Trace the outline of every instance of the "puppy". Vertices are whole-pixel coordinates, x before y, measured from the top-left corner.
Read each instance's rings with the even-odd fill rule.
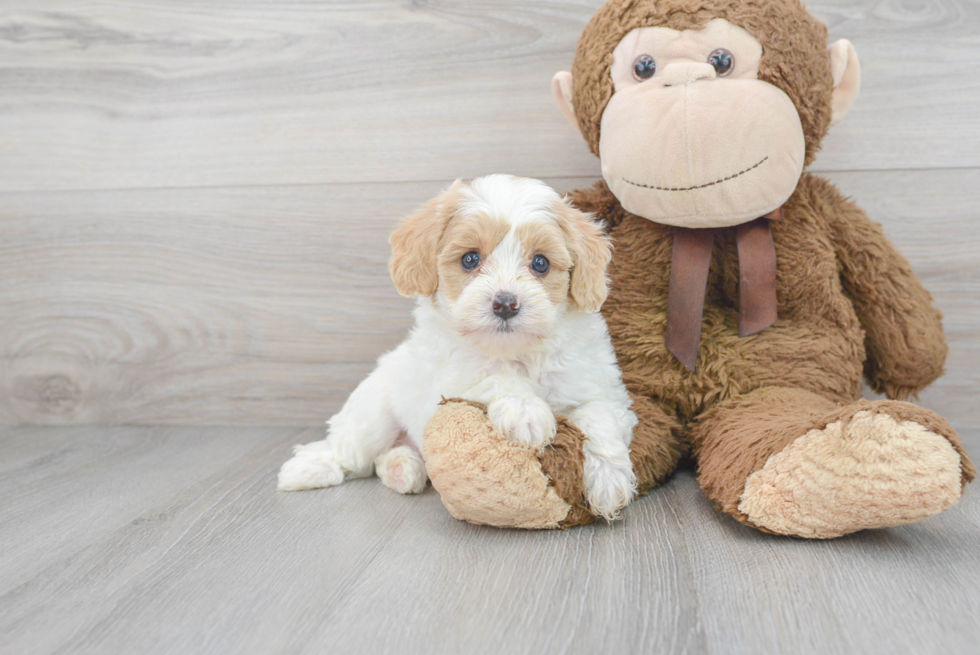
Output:
[[[413,331],[399,347],[381,357],[375,370],[357,387],[341,410],[328,421],[327,439],[294,448],[295,455],[280,468],[279,490],[300,490],[330,486],[375,472],[386,486],[401,493],[420,493],[428,482],[420,451],[426,424],[443,398],[459,397],[485,403],[491,423],[502,434],[533,449],[544,449],[556,435],[555,413],[564,414],[585,434],[585,481],[590,505],[597,514],[613,520],[634,495],[636,485],[628,451],[636,419],[619,370],[604,320],[597,312],[607,296],[606,270],[612,247],[598,226],[540,181],[493,174],[466,184],[459,181],[402,223],[391,236],[391,276],[400,295],[418,297]]]

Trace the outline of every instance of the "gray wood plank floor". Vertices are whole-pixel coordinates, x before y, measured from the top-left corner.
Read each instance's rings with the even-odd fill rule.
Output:
[[[473,526],[452,520],[431,488],[418,497],[402,497],[384,488],[376,478],[354,481],[330,490],[287,494],[274,491],[275,470],[294,442],[311,439],[320,430],[289,428],[90,428],[27,427],[0,429],[0,598],[0,652],[13,654],[58,653],[527,653],[889,653],[975,653],[980,633],[980,496],[972,492],[954,509],[920,524],[858,534],[825,543],[764,536],[714,512],[689,473],[681,473],[660,490],[630,506],[624,521],[557,532],[508,531]],[[973,433],[965,436],[975,449],[980,439]]]

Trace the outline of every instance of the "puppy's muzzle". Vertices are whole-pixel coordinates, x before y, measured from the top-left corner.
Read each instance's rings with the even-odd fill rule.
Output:
[[[520,307],[518,300],[513,294],[507,293],[498,293],[495,297],[492,304],[494,314],[504,320],[508,320],[519,313]]]

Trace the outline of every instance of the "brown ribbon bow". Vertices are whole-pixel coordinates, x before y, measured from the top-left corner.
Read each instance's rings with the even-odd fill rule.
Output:
[[[683,228],[677,227],[674,233],[667,306],[666,347],[687,369],[694,373],[700,340],[705,296],[716,228]],[[766,215],[735,227],[739,266],[739,336],[743,337],[758,333],[773,324],[777,317],[776,276],[776,254],[769,221],[782,220],[782,207]]]

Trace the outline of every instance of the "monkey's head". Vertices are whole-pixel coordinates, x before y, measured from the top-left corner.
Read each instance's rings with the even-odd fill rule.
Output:
[[[798,0],[610,0],[593,16],[579,43],[572,71],[555,74],[552,89],[565,115],[579,127],[591,150],[601,158],[603,178],[627,211],[659,223],[688,227],[723,227],[742,223],[774,211],[792,195],[804,168],[812,161],[828,128],[847,114],[859,91],[860,69],[852,44],[842,39],[827,49],[827,28],[809,14]]]

